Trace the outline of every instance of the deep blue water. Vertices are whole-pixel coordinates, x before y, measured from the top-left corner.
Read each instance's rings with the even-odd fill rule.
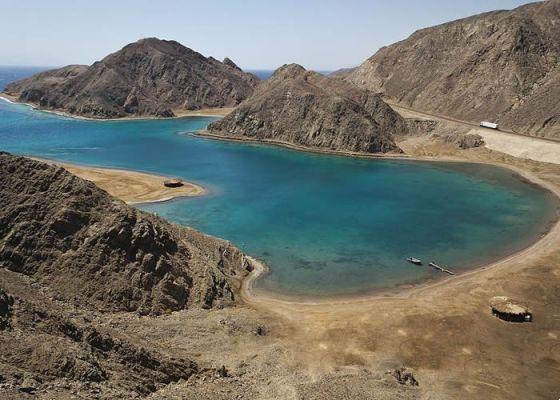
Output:
[[[200,117],[168,120],[123,121],[99,122],[65,118],[0,101],[0,149],[21,154],[34,155],[83,164],[125,168],[176,176],[199,183],[211,191],[207,196],[142,206],[146,210],[158,213],[171,220],[227,239],[250,254],[263,259],[273,271],[258,283],[258,287],[289,294],[306,295],[349,294],[364,290],[389,287],[441,277],[428,267],[418,267],[403,261],[408,256],[416,256],[427,261],[435,260],[454,270],[461,271],[521,249],[542,232],[556,211],[552,196],[521,180],[505,169],[475,164],[371,160],[303,153],[268,146],[214,141],[185,134],[205,127],[213,119]]]

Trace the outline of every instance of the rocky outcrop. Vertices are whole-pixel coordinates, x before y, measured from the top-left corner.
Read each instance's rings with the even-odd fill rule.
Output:
[[[544,2],[529,4],[510,11],[497,11],[482,14],[417,31],[405,40],[381,49],[346,77],[348,81],[382,94],[398,104],[426,112],[445,115],[476,122],[483,120],[498,122],[502,128],[541,136],[560,137],[560,104],[557,99],[560,88],[560,0],[551,0]]]
[[[179,227],[149,214],[137,210],[113,198],[90,182],[75,177],[62,168],[0,152],[0,267],[31,277],[41,284],[55,297],[81,307],[104,311],[134,311],[144,314],[157,314],[196,306],[207,308],[232,304],[235,298],[238,282],[244,273],[242,253],[227,242],[201,234],[193,230]]]
[[[8,94],[15,96],[22,102],[32,103],[42,109],[62,111],[81,116],[97,118],[115,118],[129,116],[173,117],[176,110],[190,110],[204,108],[235,106],[251,94],[259,79],[251,74],[245,73],[230,60],[226,58],[223,63],[211,57],[207,58],[175,41],[169,41],[150,38],[135,42],[89,66],[69,66],[37,74],[29,78],[9,84],[4,91]]]
[[[446,134],[436,134],[432,136],[442,140],[446,143],[449,143],[461,149],[467,149],[479,147],[483,146],[485,142],[481,136],[477,134],[463,133],[450,133]]]
[[[224,118],[211,124],[208,129],[211,133],[223,135],[238,136],[259,140],[267,140],[330,150],[371,153],[380,152],[401,152],[392,138],[396,135],[406,133],[408,128],[404,120],[377,96],[371,91],[360,89],[340,79],[327,77],[312,71],[307,71],[299,65],[292,64],[281,67],[266,81],[260,85],[252,96],[240,104],[234,111]]]
[[[401,385],[418,386],[419,384],[412,372],[405,367],[399,367],[401,368],[396,368],[392,370],[387,371],[387,374],[393,376],[396,381]]]

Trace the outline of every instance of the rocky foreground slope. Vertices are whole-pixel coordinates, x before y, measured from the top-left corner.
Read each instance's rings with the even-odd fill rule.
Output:
[[[299,65],[292,64],[281,67],[266,81],[259,85],[252,96],[240,104],[234,111],[224,118],[211,124],[208,129],[213,134],[236,136],[259,140],[268,140],[330,150],[373,153],[400,152],[393,136],[406,133],[408,129],[406,122],[373,92],[361,89],[340,79],[327,77],[312,71],[307,71]]]
[[[227,242],[170,224],[151,215],[138,211],[111,197],[90,183],[71,175],[62,168],[0,152],[0,333],[0,399],[171,399],[239,399],[300,397],[305,398],[340,398],[341,390],[354,396],[365,393],[409,399],[417,396],[418,388],[398,383],[392,376],[362,372],[359,377],[350,377],[358,384],[349,386],[346,376],[327,377],[320,385],[294,370],[294,353],[286,347],[281,337],[293,339],[294,332],[287,321],[267,317],[267,310],[256,310],[237,304],[239,279],[246,274],[243,255]]]
[[[170,224],[156,217],[134,209],[115,199],[89,182],[71,175],[62,168],[0,152],[0,307],[0,392],[16,387],[16,392],[22,394],[34,392],[39,386],[62,378],[70,385],[78,385],[87,392],[90,384],[107,383],[104,389],[146,394],[167,383],[187,378],[200,371],[195,359],[173,358],[130,342],[121,334],[94,322],[96,316],[118,312],[134,312],[138,315],[156,315],[189,308],[206,309],[234,305],[240,279],[246,274],[243,254],[227,242]]]
[[[347,80],[360,86],[380,93],[401,105],[411,107],[420,111],[442,114],[476,122],[483,120],[496,121],[504,128],[541,136],[560,137],[560,30],[560,0],[549,1],[529,4],[510,11],[498,11],[481,14],[418,31],[405,40],[383,48],[346,76]]]
[[[115,118],[129,116],[147,116],[170,117],[177,111],[217,107],[233,107],[250,95],[258,82],[258,78],[251,74],[245,73],[228,58],[221,62],[211,57],[207,58],[175,41],[160,40],[155,38],[147,38],[130,44],[90,66],[74,65],[39,73],[29,78],[9,84],[3,92],[16,97],[21,102],[31,103],[43,109],[62,111],[81,116],[97,118]]]

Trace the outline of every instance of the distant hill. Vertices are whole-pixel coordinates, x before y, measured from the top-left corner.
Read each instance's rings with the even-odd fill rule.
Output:
[[[206,108],[235,106],[252,93],[259,80],[256,76],[244,72],[226,57],[223,63],[211,57],[207,58],[175,41],[160,40],[155,38],[148,38],[135,42],[89,66],[73,65],[54,70],[46,71],[7,85],[4,92],[17,97],[19,101],[31,103],[43,109],[64,111],[76,115],[98,118],[115,118],[129,116],[151,116],[168,117],[174,115],[174,110],[192,110]]]
[[[270,78],[259,85],[252,96],[243,102],[231,113],[223,119],[209,125],[209,132],[224,135],[241,136],[259,140],[269,140],[311,147],[341,151],[364,152],[400,152],[393,139],[393,135],[407,132],[407,126],[404,120],[387,105],[373,92],[361,89],[340,79],[326,77],[316,72],[307,71],[296,63],[279,68]]]
[[[541,136],[560,137],[560,0],[552,0],[526,5],[510,11],[496,11],[473,16],[418,31],[405,40],[381,49],[346,77],[348,81],[382,94],[401,105],[427,112],[437,113],[473,121],[487,120],[499,122],[502,127]]]
[[[333,71],[328,74],[328,76],[333,77],[344,78],[347,76],[357,68],[355,67],[350,67],[346,68],[343,68]]]

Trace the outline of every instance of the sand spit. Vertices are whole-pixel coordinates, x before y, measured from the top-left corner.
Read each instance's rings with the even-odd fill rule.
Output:
[[[82,166],[73,164],[56,162],[39,158],[35,159],[64,167],[69,172],[81,178],[91,181],[111,195],[130,204],[146,203],[167,201],[179,197],[185,197],[200,196],[205,194],[205,189],[202,187],[193,183],[185,182],[183,186],[172,188],[164,186],[164,182],[168,177],[161,176],[134,171],[117,169]]]

